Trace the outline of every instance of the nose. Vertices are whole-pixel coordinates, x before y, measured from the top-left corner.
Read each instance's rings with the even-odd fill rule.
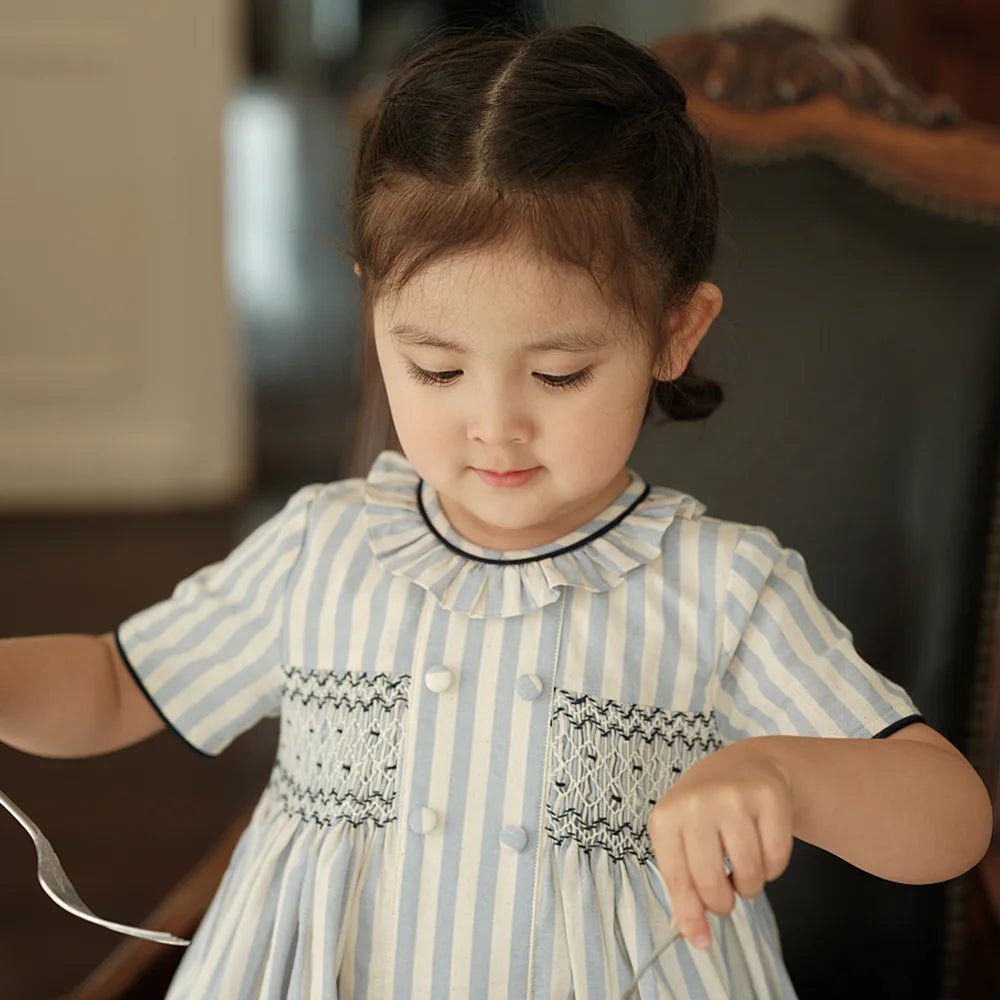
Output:
[[[499,387],[490,391],[486,391],[478,397],[468,423],[468,439],[490,446],[504,446],[514,443],[525,443],[532,437],[531,420],[520,401],[510,392]]]

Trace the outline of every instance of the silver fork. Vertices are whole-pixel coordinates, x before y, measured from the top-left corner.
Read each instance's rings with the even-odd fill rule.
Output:
[[[622,1000],[633,1000],[637,995],[636,990],[640,979],[655,961],[659,958],[669,945],[673,943],[681,934],[681,930],[679,926],[672,931],[664,942],[654,952],[637,972],[625,992]],[[731,863],[728,856],[724,856],[723,862],[726,875],[732,885],[733,884]]]
[[[78,917],[125,934],[165,944],[187,946],[191,942],[166,932],[154,931],[113,922],[96,916],[81,899],[66,875],[50,843],[37,826],[10,798],[0,791],[0,803],[25,829],[33,840],[38,859],[38,879],[43,889],[57,904]]]
[[[662,945],[654,951],[654,952],[644,964],[636,973],[631,982],[624,993],[623,1000],[633,1000],[637,995],[637,989],[639,981],[645,973],[662,954],[670,944],[671,944],[677,939],[681,932],[680,928],[676,927],[669,935]]]

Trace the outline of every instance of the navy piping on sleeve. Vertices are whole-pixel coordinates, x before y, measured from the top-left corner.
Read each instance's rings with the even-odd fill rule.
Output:
[[[921,715],[911,715],[898,720],[878,733],[874,734],[872,738],[884,738],[909,725],[919,722],[926,723],[926,719]]]
[[[119,638],[117,626],[113,634],[119,654],[134,679],[154,709],[169,729],[173,732],[189,747],[203,757],[213,757],[189,741],[171,722],[164,714],[157,703],[153,699],[131,664],[127,655],[124,650]]]

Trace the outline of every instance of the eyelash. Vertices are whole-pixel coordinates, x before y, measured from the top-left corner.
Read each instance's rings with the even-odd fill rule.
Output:
[[[593,370],[591,366],[568,376],[551,376],[543,375],[539,376],[549,388],[561,389],[580,388],[592,380],[593,376]],[[440,376],[448,376],[460,374],[460,371],[442,372],[428,372],[408,362],[408,372],[415,381],[425,384],[444,386],[451,384],[452,379],[444,379]]]

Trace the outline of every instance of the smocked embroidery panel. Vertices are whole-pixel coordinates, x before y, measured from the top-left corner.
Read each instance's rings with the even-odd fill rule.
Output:
[[[618,862],[630,856],[642,863],[655,859],[647,831],[648,816],[654,804],[679,777],[681,773],[706,754],[722,747],[712,714],[673,711],[655,706],[638,706],[557,689],[553,693],[551,720],[552,735],[546,833],[556,845],[571,841],[587,852],[600,847]]]
[[[279,747],[269,786],[288,812],[325,827],[345,820],[355,826],[367,823],[381,827],[396,819],[399,757],[409,693],[410,676],[378,673],[310,671],[284,666],[285,679]]]

